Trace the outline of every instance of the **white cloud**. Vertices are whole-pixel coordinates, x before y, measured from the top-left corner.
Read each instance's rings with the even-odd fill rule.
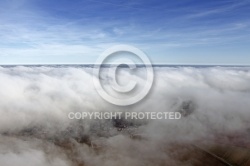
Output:
[[[42,165],[49,165],[46,160],[49,156],[50,165],[57,163],[66,165],[71,162],[82,162],[86,165],[153,165],[160,165],[167,162],[173,165],[186,165],[190,163],[172,157],[174,152],[178,156],[186,154],[179,148],[172,152],[171,147],[174,143],[183,144],[210,141],[217,139],[223,139],[224,143],[230,143],[227,139],[236,133],[241,135],[242,140],[246,138],[249,124],[250,92],[250,68],[224,68],[220,67],[204,68],[193,68],[189,67],[177,68],[155,68],[155,82],[149,95],[142,101],[135,105],[127,107],[116,107],[104,101],[97,93],[92,82],[92,68],[57,67],[14,67],[4,68],[0,67],[0,74],[0,147],[0,163],[8,164],[23,163],[27,161]],[[180,111],[187,116],[179,120],[150,120],[142,122],[136,130],[131,126],[131,130],[117,131],[110,121],[96,121],[86,120],[80,121],[68,120],[68,112],[97,111],[104,111]],[[92,141],[94,146],[101,147],[98,153],[92,148],[88,140]],[[142,139],[133,139],[128,135],[132,134],[142,135]],[[15,143],[8,143],[13,139]]]

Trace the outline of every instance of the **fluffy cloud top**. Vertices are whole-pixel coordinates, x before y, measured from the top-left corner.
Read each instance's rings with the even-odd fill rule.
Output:
[[[216,67],[204,68],[182,67],[155,67],[155,79],[152,89],[146,98],[134,105],[126,107],[120,107],[107,103],[97,94],[92,81],[92,67],[55,67],[51,66],[29,67],[15,66],[17,67],[0,67],[0,150],[0,165],[12,166],[37,165],[87,165],[153,165],[161,165],[166,162],[172,165],[190,165],[191,161],[184,161],[178,157],[185,153],[186,149],[171,150],[175,144],[192,144],[196,142],[214,141],[219,139],[229,144],[230,138],[244,139],[248,136],[250,113],[250,68],[230,68]],[[170,111],[176,111],[181,112],[183,116],[181,120],[146,120],[128,123],[128,128],[118,129],[111,120],[71,120],[67,117],[69,112],[81,112],[83,111]],[[143,76],[139,76],[141,81]]]

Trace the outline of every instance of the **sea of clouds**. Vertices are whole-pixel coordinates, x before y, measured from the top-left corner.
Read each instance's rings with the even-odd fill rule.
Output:
[[[150,93],[141,101],[133,105],[124,107],[112,105],[101,98],[93,85],[92,76],[93,67],[63,67],[43,66],[37,67],[33,66],[14,66],[12,67],[0,67],[0,165],[7,166],[91,166],[101,165],[106,166],[115,166],[120,165],[124,166],[165,165],[192,165],[188,161],[179,160],[178,156],[186,152],[186,149],[173,150],[173,145],[192,144],[204,141],[213,141],[219,139],[226,143],[230,143],[230,138],[239,138],[244,139],[249,138],[250,128],[250,68],[246,67],[154,67],[154,82]],[[69,112],[82,112],[83,111],[154,111],[181,112],[182,116],[181,120],[147,120],[127,122],[120,122],[122,126],[110,120],[71,120],[67,117]]]

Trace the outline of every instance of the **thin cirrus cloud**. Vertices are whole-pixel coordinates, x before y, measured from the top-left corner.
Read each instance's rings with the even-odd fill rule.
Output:
[[[65,1],[60,2],[23,0],[19,1],[1,1],[1,5],[0,24],[0,58],[1,64],[36,63],[93,63],[99,54],[107,48],[116,44],[128,44],[136,46],[146,52],[154,63],[226,64],[248,64],[249,38],[249,14],[248,10],[250,6],[248,1],[239,1],[202,2],[185,1],[181,2],[149,1],[139,1],[135,2],[131,1],[105,1],[91,0],[83,1],[77,0],[73,2]]]

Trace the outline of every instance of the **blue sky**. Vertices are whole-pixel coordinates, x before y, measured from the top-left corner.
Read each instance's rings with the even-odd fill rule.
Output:
[[[182,64],[227,64],[250,65],[250,1],[230,0],[201,1],[185,0],[180,1],[168,0],[104,0],[106,1],[97,0],[0,0],[0,64],[48,64],[62,63],[66,64],[77,63],[94,63],[98,56],[106,49],[117,44],[128,44],[139,48],[148,54],[153,63]]]

